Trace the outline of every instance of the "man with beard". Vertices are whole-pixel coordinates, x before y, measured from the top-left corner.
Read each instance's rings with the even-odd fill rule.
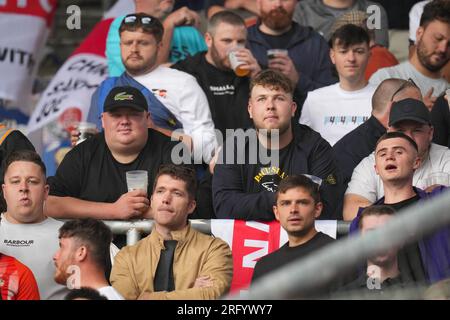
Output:
[[[226,129],[246,128],[252,125],[247,110],[250,78],[257,74],[260,70],[259,65],[249,50],[244,47],[247,36],[247,32],[244,21],[235,13],[228,11],[222,11],[212,16],[209,21],[205,38],[208,48],[208,52],[203,52],[179,62],[172,67],[185,72],[194,76],[207,96],[213,120],[216,128],[221,131],[222,135],[226,137]],[[228,52],[236,49],[236,56],[243,64],[241,68],[250,72],[248,76],[237,76],[231,67]]]
[[[53,259],[56,269],[54,277],[55,281],[62,285],[66,285],[71,289],[77,289],[81,287],[86,287],[94,289],[110,300],[123,300],[123,298],[109,283],[106,278],[106,272],[109,267],[110,251],[110,247],[112,239],[112,232],[102,221],[90,218],[67,221],[59,230],[59,248],[54,255]]]
[[[196,163],[209,163],[217,145],[215,134],[207,99],[194,77],[183,72],[158,65],[157,58],[161,49],[164,29],[160,21],[154,17],[140,13],[127,15],[123,20],[120,27],[121,51],[122,58],[127,70],[119,77],[109,78],[102,82],[98,89],[94,92],[88,116],[88,121],[96,123],[98,128],[101,128],[100,117],[106,97],[113,88],[119,86],[132,86],[140,90],[146,99],[148,105],[153,127],[167,135],[184,141],[190,148]],[[183,134],[171,131],[183,128]]]
[[[323,205],[320,199],[319,186],[306,176],[300,175],[294,175],[288,177],[282,181],[276,194],[276,199],[273,207],[273,211],[282,228],[287,232],[288,242],[277,250],[263,257],[256,263],[252,279],[252,284],[262,277],[290,263],[299,259],[304,259],[316,251],[336,241],[326,234],[317,231],[315,227],[315,221],[320,215],[322,211]],[[329,292],[335,283],[324,288],[316,288],[308,294],[305,298],[311,298]]]
[[[163,39],[158,58],[158,64],[169,61],[173,63],[198,52],[206,50],[206,46],[201,34],[197,28],[200,23],[200,17],[196,12],[184,7],[178,9],[173,11],[175,0],[134,0],[135,8],[134,13],[144,13],[158,19],[163,23],[164,31]],[[110,76],[119,76],[124,72],[126,67],[122,61],[120,53],[120,45],[119,28],[125,16],[118,16],[111,24],[108,34],[106,44],[106,54],[108,61],[108,70]]]
[[[249,28],[247,45],[257,60],[260,66],[279,71],[288,77],[295,85],[295,95],[297,102],[309,91],[338,82],[333,73],[333,67],[329,55],[329,47],[324,38],[310,28],[299,25],[291,20],[297,1],[293,0],[278,1],[264,0],[258,0],[257,4],[260,14],[260,20],[256,25]],[[267,49],[286,49],[289,54],[277,53],[268,58]],[[298,109],[296,117],[300,115]]]
[[[237,132],[235,136],[230,136],[225,143],[222,151],[219,155],[219,160],[215,167],[213,179],[213,200],[216,216],[223,219],[262,220],[269,221],[275,219],[272,208],[275,203],[275,193],[278,189],[279,183],[289,175],[296,174],[310,174],[322,181],[320,192],[324,203],[323,219],[336,219],[335,211],[341,186],[341,179],[337,175],[335,162],[330,145],[316,132],[306,126],[298,124],[292,124],[291,120],[296,110],[296,105],[293,101],[294,86],[288,77],[281,73],[273,70],[264,70],[251,80],[248,110],[256,130],[249,130],[242,136]]]
[[[393,67],[380,69],[370,77],[370,83],[377,85],[384,79],[391,78],[412,79],[418,86],[421,90],[425,103],[430,110],[435,102],[437,96],[441,95],[448,87],[448,82],[442,78],[441,70],[450,59],[450,2],[447,0],[436,0],[426,4],[420,21],[420,26],[416,33],[416,45],[415,50],[409,60]]]

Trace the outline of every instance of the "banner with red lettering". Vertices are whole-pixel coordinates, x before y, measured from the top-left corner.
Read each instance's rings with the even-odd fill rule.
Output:
[[[31,99],[33,82],[35,78],[44,47],[48,37],[52,21],[55,13],[57,0],[4,0],[0,2],[0,98],[6,100],[9,106],[16,108],[28,116],[31,112]]]
[[[276,250],[288,241],[288,237],[286,232],[280,225],[278,221],[266,222],[247,221],[237,220],[227,220],[215,219],[211,221],[211,231],[214,236],[222,239],[228,243],[232,251],[233,257],[233,277],[231,285],[230,293],[234,293],[241,292],[247,289],[250,284],[256,262],[262,257]],[[316,229],[334,238],[337,236],[337,221],[333,220],[318,220],[315,224]]]

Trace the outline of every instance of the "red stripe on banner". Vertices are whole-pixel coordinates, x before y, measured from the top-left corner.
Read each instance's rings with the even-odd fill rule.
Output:
[[[234,225],[232,250],[233,256],[233,265],[234,269],[230,292],[235,293],[239,290],[247,289],[251,281],[255,263],[263,256],[279,248],[280,242],[280,225],[278,221],[266,222],[259,222],[254,225],[248,225],[246,221],[235,220]]]
[[[89,53],[98,55],[106,58],[105,52],[106,48],[106,41],[110,26],[114,19],[111,18],[103,20],[96,24],[92,31],[88,35],[74,52],[73,52],[71,56],[81,53]]]
[[[42,18],[46,20],[46,24],[49,28],[54,17],[56,10],[56,4],[57,0],[6,0],[6,4],[0,4],[0,13],[11,13],[18,14],[29,15]],[[14,27],[20,27],[19,25]]]

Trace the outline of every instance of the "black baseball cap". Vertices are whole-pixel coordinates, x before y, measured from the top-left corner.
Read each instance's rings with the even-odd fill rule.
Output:
[[[148,111],[148,106],[147,101],[141,92],[136,88],[129,86],[122,86],[118,87],[115,87],[110,91],[105,100],[103,111],[108,112],[112,111],[117,108],[122,107],[128,107],[134,109],[138,111]]]
[[[410,120],[425,124],[431,124],[431,118],[430,113],[428,109],[422,101],[414,99],[408,98],[393,103],[391,109],[389,117],[389,127],[400,121],[406,120]]]

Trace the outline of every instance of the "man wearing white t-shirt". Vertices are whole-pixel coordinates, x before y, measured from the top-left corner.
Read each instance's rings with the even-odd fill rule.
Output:
[[[355,25],[349,24],[338,28],[330,39],[330,58],[335,65],[339,76],[339,83],[325,87],[309,92],[301,113],[300,122],[320,133],[332,146],[346,134],[356,128],[370,117],[371,111],[371,99],[376,87],[367,83],[364,76],[365,71],[370,55],[369,36],[364,29]]]
[[[389,117],[389,127],[388,131],[399,131],[404,133],[413,139],[418,146],[418,154],[421,160],[419,168],[415,170],[413,178],[413,185],[420,188],[425,189],[432,186],[428,178],[432,175],[445,173],[450,174],[450,150],[446,147],[432,143],[433,129],[429,111],[423,102],[409,98],[393,103]],[[344,220],[351,220],[356,216],[359,207],[364,207],[369,205],[384,196],[383,182],[380,177],[376,174],[374,169],[375,159],[374,152],[361,161],[354,171],[344,197]]]
[[[202,162],[209,163],[217,146],[217,142],[214,130],[214,125],[206,96],[194,77],[184,72],[157,65],[157,57],[161,54],[162,40],[164,28],[157,18],[144,14],[134,14],[125,16],[119,29],[120,39],[121,57],[126,70],[112,87],[121,86],[132,86],[138,88],[145,96],[149,105],[149,110],[153,128],[188,144],[197,163]],[[100,129],[100,118],[104,100],[111,87],[105,89],[106,83],[110,84],[112,79],[106,79],[93,94],[92,100],[88,116],[88,121],[97,123]],[[173,135],[170,122],[177,122],[181,123],[184,135],[181,140],[179,134]],[[157,118],[159,110],[163,115],[161,120]]]
[[[55,270],[52,259],[52,254],[58,249],[58,229],[63,223],[44,215],[43,208],[50,188],[46,182],[46,167],[36,152],[27,150],[13,151],[4,161],[4,182],[2,187],[7,209],[1,216],[0,227],[0,252],[13,257],[30,268],[34,275],[38,285],[41,300],[61,300],[68,292],[67,288],[56,283],[53,278]]]
[[[112,239],[112,232],[102,221],[90,218],[67,221],[59,230],[59,249],[54,255],[53,259],[56,267],[56,271],[54,277],[56,282],[63,285],[67,285],[69,289],[73,289],[83,287],[89,287],[95,289],[109,300],[122,300],[124,299],[109,283],[106,278],[106,271],[110,257],[110,247]]]
[[[450,38],[450,1],[435,0],[425,5],[420,21],[420,25],[416,32],[415,48],[409,60],[402,63],[396,66],[381,69],[374,73],[370,79],[370,83],[377,85],[384,79],[391,78],[412,79],[421,90],[426,106],[431,109],[437,97],[443,93],[448,87],[449,83],[442,76],[441,71],[450,58],[450,52],[449,48]]]

